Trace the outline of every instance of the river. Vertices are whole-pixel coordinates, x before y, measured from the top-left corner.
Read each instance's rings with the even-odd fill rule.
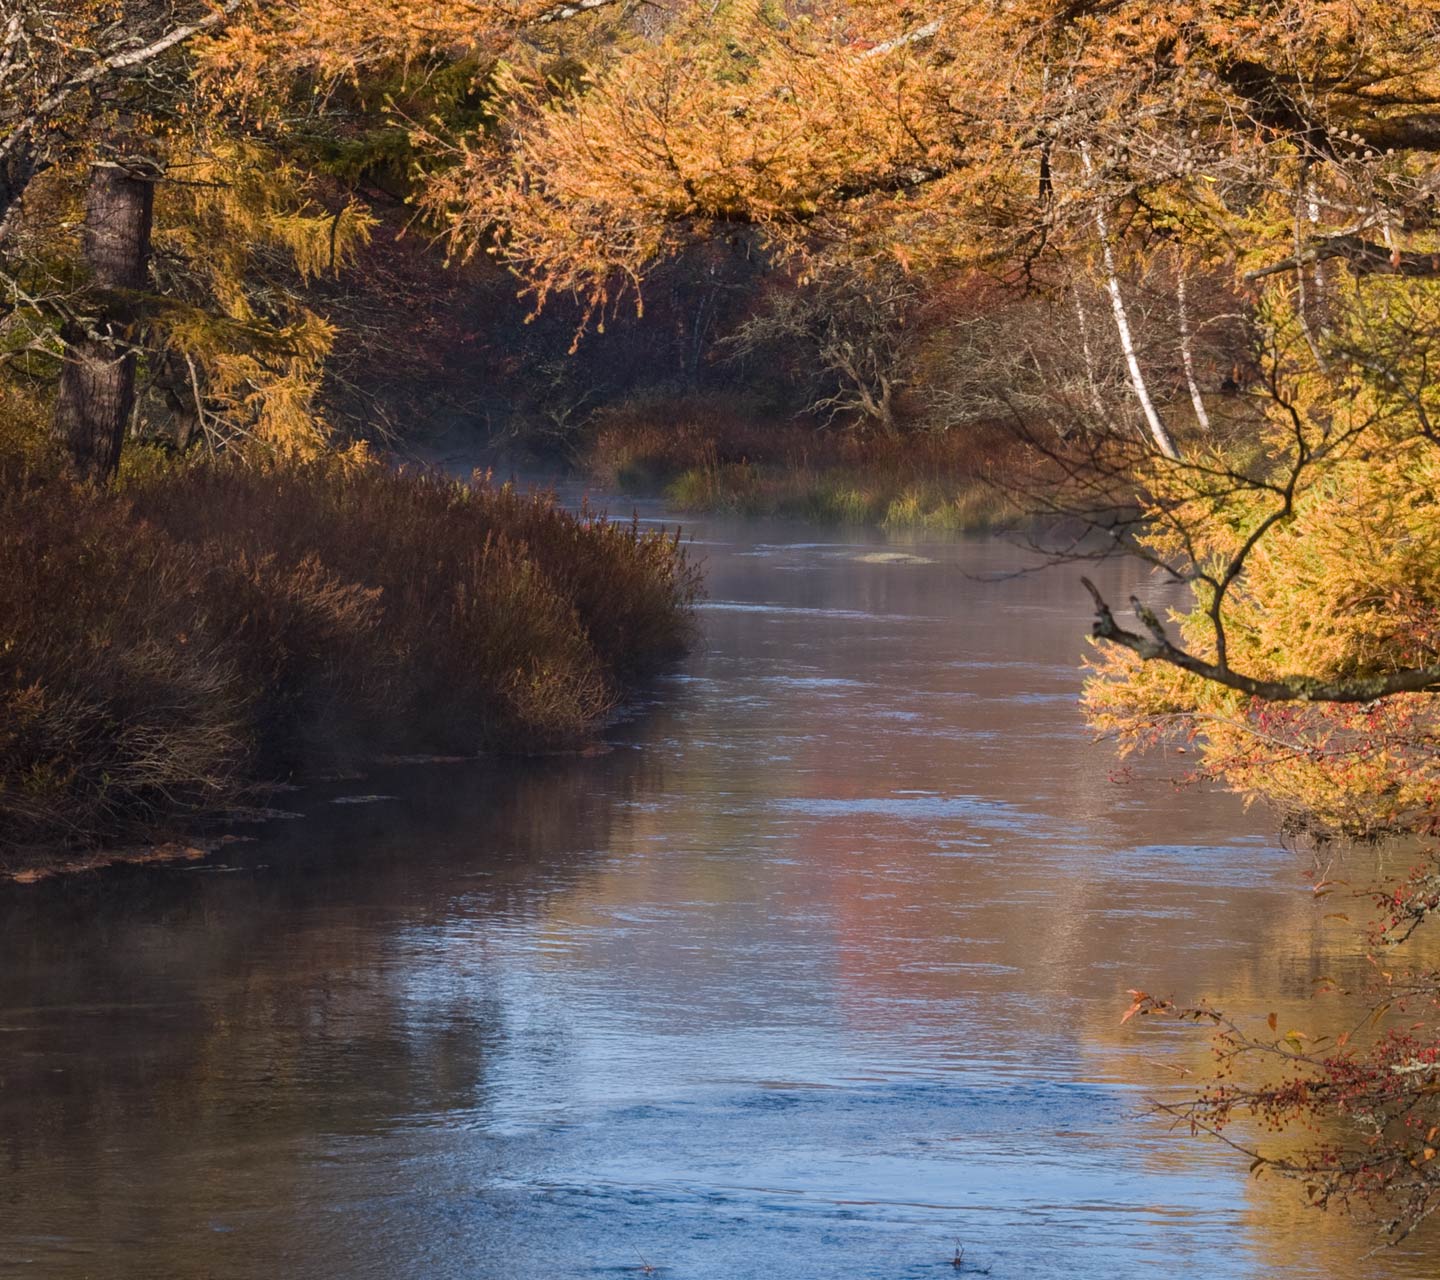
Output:
[[[639,1274],[710,1280],[921,1277],[960,1273],[1010,1277],[1391,1277],[1432,1275],[1433,1235],[1365,1261],[1373,1237],[1345,1219],[1300,1208],[1294,1186],[1249,1178],[1243,1157],[1171,1132],[1145,1108],[1207,1059],[1203,1032],[1119,1023],[1129,987],[1216,1001],[1248,1016],[1309,1017],[1313,978],[1354,974],[1362,964],[1356,932],[1311,895],[1311,858],[1276,841],[1270,816],[1217,792],[1170,785],[1184,759],[1154,759],[1121,780],[1111,746],[1093,742],[1075,707],[1088,608],[1074,568],[1014,577],[1025,557],[1002,540],[923,541],[713,518],[692,525],[709,581],[698,651],[611,731],[598,755],[396,768],[282,797],[304,819],[274,823],[206,861],[0,888],[0,1276],[508,1280]],[[1109,596],[1161,591],[1131,565],[1098,567]]]

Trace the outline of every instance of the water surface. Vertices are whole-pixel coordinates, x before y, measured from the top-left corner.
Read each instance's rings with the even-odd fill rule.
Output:
[[[1143,1111],[1184,1070],[1204,1067],[1204,1039],[1174,1028],[1119,1026],[1129,986],[1308,1019],[1314,977],[1356,972],[1357,936],[1311,897],[1309,859],[1276,843],[1268,817],[1225,796],[1169,785],[1184,759],[1158,760],[1121,782],[1111,748],[1093,743],[1075,708],[1088,607],[1075,570],[1013,577],[1024,557],[1000,540],[889,545],[883,536],[710,520],[694,527],[709,578],[701,649],[591,756],[410,768],[296,793],[286,803],[308,815],[207,862],[0,889],[0,1275],[34,1277],[339,1277],[511,1280],[641,1273],[722,1280],[941,1276],[960,1242],[968,1271],[1000,1277],[1394,1277],[1429,1275],[1427,1239],[1365,1261],[1370,1235],[1297,1206],[1293,1187],[1248,1180],[1243,1159],[1172,1134]],[[1111,598],[1160,590],[1131,567],[1101,566]]]

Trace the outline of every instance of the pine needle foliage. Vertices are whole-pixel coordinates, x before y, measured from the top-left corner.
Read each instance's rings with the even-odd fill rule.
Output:
[[[1276,306],[1269,313],[1274,359],[1260,436],[1239,447],[1198,449],[1181,465],[1155,466],[1148,478],[1146,551],[1159,562],[1201,571],[1193,605],[1171,619],[1187,649],[1213,660],[1216,655],[1215,580],[1260,528],[1265,533],[1245,556],[1243,573],[1227,590],[1222,614],[1228,663],[1261,679],[1285,679],[1297,671],[1318,682],[1360,679],[1440,663],[1440,444],[1427,427],[1439,392],[1423,371],[1429,353],[1401,335],[1440,332],[1440,285],[1387,280],[1348,285],[1347,296],[1335,297],[1322,368],[1303,340],[1295,311]],[[1270,704],[1161,662],[1142,662],[1128,652],[1105,648],[1096,655],[1085,704],[1095,724],[1130,750],[1178,735],[1203,745],[1202,773],[1276,802],[1299,822],[1360,833],[1430,824],[1440,796],[1440,722],[1430,693],[1403,694],[1352,704],[1299,701]]]

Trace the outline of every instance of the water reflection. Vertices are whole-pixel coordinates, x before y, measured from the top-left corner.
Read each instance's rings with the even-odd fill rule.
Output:
[[[0,893],[0,1275],[55,1276],[553,1277],[638,1270],[642,1257],[674,1277],[893,1277],[946,1273],[955,1238],[995,1277],[1111,1277],[1164,1269],[1213,1277],[1426,1275],[1425,1241],[1362,1263],[1369,1239],[1343,1222],[1300,1212],[1289,1189],[1253,1183],[1225,1152],[1175,1139],[1135,1113],[1183,1067],[1201,1064],[1204,1044],[1170,1027],[1141,1035],[1117,1025],[1127,986],[1214,997],[1237,1011],[1310,1006],[1314,976],[1354,971],[1355,935],[1309,897],[1304,860],[1269,840],[1265,818],[1222,796],[1172,789],[1158,771],[1119,788],[1073,708],[1085,600],[1070,574],[984,580],[1015,565],[1001,542],[891,546],[714,522],[701,531],[711,579],[703,649],[597,757],[404,770],[295,797],[311,815],[203,867],[136,870]],[[1116,566],[1106,593],[1155,589]],[[327,803],[346,792],[396,796],[365,806]]]

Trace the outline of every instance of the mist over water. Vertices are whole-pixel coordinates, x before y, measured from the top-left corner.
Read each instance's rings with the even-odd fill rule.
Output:
[[[707,519],[692,526],[709,585],[698,652],[607,735],[608,754],[395,769],[285,797],[304,820],[274,824],[210,861],[0,889],[0,1275],[34,1277],[335,1277],[518,1280],[641,1272],[719,1280],[947,1275],[958,1240],[968,1269],[996,1277],[1392,1277],[1432,1275],[1427,1239],[1366,1259],[1374,1238],[1355,1225],[1300,1208],[1296,1187],[1252,1179],[1235,1153],[1170,1133],[1144,1108],[1208,1062],[1203,1032],[1118,1025],[1129,987],[1213,1001],[1237,1013],[1344,1021],[1344,1007],[1309,1008],[1314,977],[1358,974],[1363,947],[1312,898],[1309,857],[1276,842],[1268,814],[1211,791],[1170,786],[1183,760],[1152,760],[1121,786],[1112,748],[1094,743],[1075,706],[1089,608],[1074,569],[1013,577],[1025,557],[1001,540],[890,544],[883,536]],[[1090,568],[1111,599],[1158,590],[1132,565]]]

